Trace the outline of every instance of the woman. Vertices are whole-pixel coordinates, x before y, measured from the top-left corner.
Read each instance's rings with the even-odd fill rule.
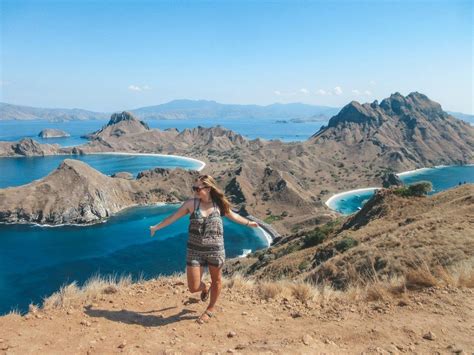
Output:
[[[151,237],[157,231],[171,224],[188,213],[190,214],[189,234],[187,244],[186,269],[188,286],[191,293],[201,292],[201,300],[206,301],[209,295],[209,289],[202,279],[204,268],[207,265],[211,276],[210,301],[206,310],[196,321],[201,324],[207,322],[214,314],[214,308],[221,290],[222,278],[221,270],[225,260],[222,215],[237,223],[252,227],[258,227],[257,223],[242,217],[231,210],[229,202],[217,185],[216,181],[210,175],[200,175],[196,180],[192,188],[196,197],[185,201],[176,212],[155,226],[150,226]]]

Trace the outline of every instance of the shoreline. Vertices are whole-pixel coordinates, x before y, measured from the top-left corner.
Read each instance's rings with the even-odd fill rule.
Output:
[[[329,198],[325,203],[328,207],[337,212],[331,205],[333,201],[347,195],[352,195],[356,193],[361,193],[369,191],[374,191],[378,189],[381,189],[381,187],[370,187],[366,188],[363,188],[352,190],[342,192],[334,195]]]
[[[359,192],[367,192],[367,191],[380,189],[383,187],[368,187],[366,188],[362,188],[351,190],[341,192],[333,195],[327,200],[326,199],[325,205],[332,210],[338,213],[342,213],[336,210],[335,205],[334,207],[333,202],[343,196],[351,195],[355,194]],[[457,167],[474,166],[474,164],[466,164],[462,165],[439,165],[431,167],[425,167],[406,171],[394,174],[398,176],[398,177],[414,175],[430,170],[451,167]]]
[[[87,155],[95,154],[108,155],[127,155],[146,156],[167,157],[175,158],[180,159],[191,161],[200,164],[200,167],[196,169],[191,169],[194,170],[199,171],[199,172],[203,170],[206,165],[206,163],[198,159],[189,157],[169,154],[149,153],[138,153],[134,152],[130,153],[126,152],[97,152],[93,153],[87,153],[83,155]],[[171,168],[166,168],[169,169]]]
[[[443,168],[450,167],[457,167],[470,166],[474,166],[474,164],[466,164],[462,165],[439,165],[431,167],[425,167],[407,171],[402,172],[394,174],[397,175],[398,177],[410,175],[414,175],[428,170]]]
[[[124,212],[128,209],[139,207],[156,207],[163,206],[174,203],[158,202],[157,203],[144,205],[142,204],[134,204],[130,206],[125,207],[121,209],[112,215],[106,218],[95,221],[97,222],[79,224],[77,223],[64,223],[55,225],[47,224],[41,224],[34,222],[26,222],[14,223],[0,222],[0,225],[24,225],[33,227],[34,226],[38,227],[51,228],[69,226],[85,227],[92,226],[108,222],[110,217],[114,217]]]
[[[169,154],[149,153],[127,152],[90,152],[82,154],[47,154],[35,156],[25,156],[21,155],[15,156],[0,156],[0,159],[5,158],[34,158],[38,157],[61,156],[65,156],[72,157],[76,155],[92,155],[96,154],[101,155],[120,155],[145,156],[168,157],[174,158],[181,159],[194,162],[200,165],[197,169],[188,169],[190,170],[194,170],[199,172],[203,170],[206,165],[206,163],[198,159],[189,157]],[[164,168],[167,169],[177,169],[175,168]]]

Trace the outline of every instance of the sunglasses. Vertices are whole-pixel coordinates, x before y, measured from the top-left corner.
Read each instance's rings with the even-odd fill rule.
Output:
[[[196,192],[199,192],[204,189],[209,188],[209,186],[200,187],[196,186],[192,186],[192,190]]]

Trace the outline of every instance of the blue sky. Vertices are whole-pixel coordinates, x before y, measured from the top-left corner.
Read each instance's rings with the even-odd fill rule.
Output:
[[[405,95],[415,90],[424,93],[448,110],[473,114],[473,1],[441,1],[173,1],[91,1],[1,0],[1,63],[0,101],[17,104],[44,107],[83,108],[98,111],[115,111],[162,103],[181,98],[214,100],[225,103],[266,104],[277,102],[298,102],[340,107],[352,100],[367,102],[386,97],[397,90]]]

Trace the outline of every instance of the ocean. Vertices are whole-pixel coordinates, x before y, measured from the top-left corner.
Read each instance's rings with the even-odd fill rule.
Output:
[[[142,277],[146,279],[185,270],[185,258],[187,231],[189,215],[162,230],[157,231],[154,238],[150,238],[149,225],[155,225],[178,209],[179,205],[164,205],[133,207],[119,213],[103,223],[87,226],[65,226],[49,227],[34,225],[0,225],[0,315],[14,309],[26,313],[29,303],[40,304],[43,298],[57,291],[61,286],[75,281],[80,285],[94,275],[130,275],[135,279]],[[49,174],[66,158],[81,160],[107,175],[127,170],[135,176],[138,172],[158,167],[170,168],[199,169],[201,164],[193,160],[164,156],[94,154],[36,157],[0,158],[0,189],[26,184]],[[42,143],[57,142],[63,146],[82,144],[86,141],[79,136],[99,128],[108,121],[67,122],[63,123],[0,121],[0,140],[17,140],[28,136]],[[252,251],[267,247],[270,241],[261,229],[245,227],[223,218],[226,256],[230,258],[244,256]],[[72,135],[67,138],[44,140],[35,136],[42,128],[61,128]],[[188,122],[179,127],[194,126]]]
[[[277,119],[255,119],[225,120],[220,121],[205,119],[195,119],[191,120],[146,120],[146,123],[152,128],[157,128],[163,130],[169,128],[176,128],[180,131],[186,128],[193,128],[198,126],[211,127],[219,124],[240,134],[249,139],[253,139],[260,138],[269,140],[272,139],[278,139],[286,142],[293,141],[300,141],[305,140],[318,131],[325,122],[285,123],[277,123]],[[64,147],[83,144],[88,141],[79,137],[99,129],[103,126],[107,124],[108,120],[102,120],[59,122],[50,122],[39,120],[33,120],[31,121],[0,121],[0,141],[15,141],[25,137],[33,138],[41,143],[57,143]],[[60,138],[49,138],[45,139],[38,137],[39,132],[46,128],[55,128],[63,130],[70,134],[70,137]]]
[[[155,238],[150,238],[148,227],[159,222],[174,212],[180,205],[157,205],[130,208],[121,212],[102,223],[89,226],[70,226],[48,227],[33,225],[0,225],[0,315],[15,309],[25,313],[30,303],[39,304],[43,298],[55,292],[63,285],[76,281],[80,286],[93,275],[130,275],[134,278],[150,278],[185,270],[185,248],[187,235],[188,215],[155,234]],[[197,162],[173,157],[130,155],[93,154],[84,156],[62,156],[19,158],[0,158],[0,188],[22,185],[43,177],[59,166],[64,158],[80,159],[107,175],[126,170],[134,175],[141,171],[160,166],[169,168],[177,166],[187,169],[196,169],[200,166]],[[87,141],[79,137],[98,129],[109,121],[96,121],[51,123],[42,121],[0,121],[0,140],[14,141],[29,136],[42,143],[57,143],[63,146],[78,145]],[[277,123],[273,120],[252,120],[220,122],[224,127],[229,128],[249,138],[279,139],[285,141],[305,140],[318,131],[322,123]],[[238,257],[268,246],[268,240],[261,230],[238,225],[224,218],[226,257]],[[460,182],[474,183],[474,166],[427,169],[401,175],[402,180],[407,183],[429,179],[433,184],[436,192],[456,185]],[[373,190],[364,193],[352,192],[334,199],[332,207],[345,214],[353,213],[373,194]],[[151,127],[163,129],[175,127],[180,130],[200,125],[206,127],[214,126],[216,121],[206,120],[147,121]],[[72,137],[44,140],[36,136],[44,128],[58,128],[70,133]]]

